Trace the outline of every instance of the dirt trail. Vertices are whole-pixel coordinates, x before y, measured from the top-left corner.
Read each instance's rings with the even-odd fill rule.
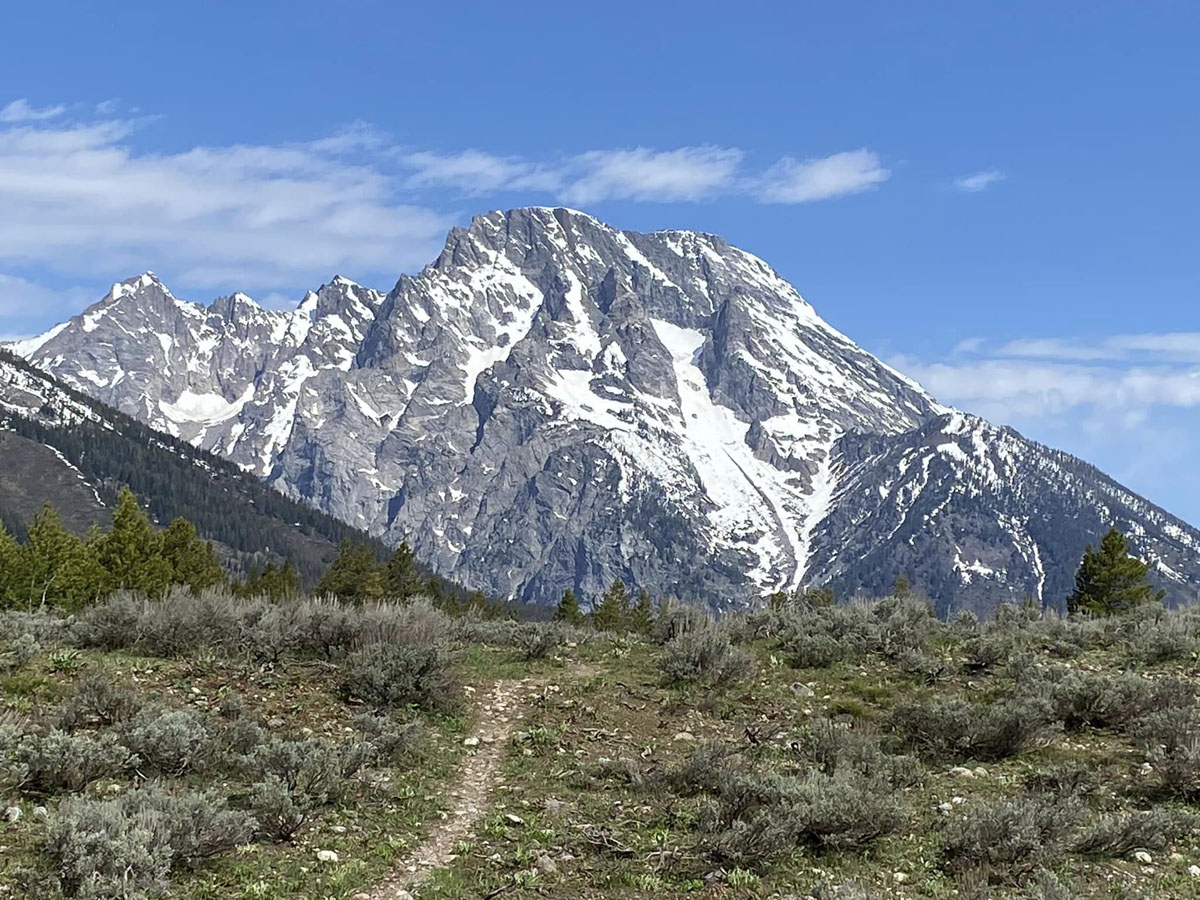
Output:
[[[528,678],[517,681],[497,681],[478,702],[474,726],[467,739],[473,746],[450,790],[447,818],[436,824],[423,843],[397,865],[386,879],[361,896],[373,900],[403,900],[435,871],[448,865],[455,859],[454,848],[470,836],[475,825],[488,809],[487,799],[495,782],[508,743],[537,690],[542,687],[543,681]]]

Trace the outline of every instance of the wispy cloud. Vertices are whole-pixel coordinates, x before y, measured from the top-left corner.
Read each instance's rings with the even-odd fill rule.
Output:
[[[986,190],[996,183],[1004,179],[1004,173],[994,169],[990,169],[962,176],[954,180],[953,185],[957,190],[968,193],[978,193]]]
[[[31,105],[27,99],[22,98],[10,102],[0,110],[0,122],[7,123],[15,123],[31,121],[37,121],[55,118],[65,113],[65,106],[59,105],[42,108],[37,108]]]
[[[890,172],[882,166],[877,155],[869,150],[861,150],[837,153],[826,157],[800,161],[786,156],[767,171],[761,179],[758,194],[760,201],[767,203],[803,203],[862,192],[881,184],[890,176]]]
[[[936,396],[955,405],[1004,422],[1035,418],[1053,418],[1075,410],[1088,410],[1093,422],[1116,429],[1132,427],[1155,408],[1194,408],[1200,405],[1200,332],[1179,332],[1113,335],[1095,339],[1033,338],[1010,341],[991,348],[980,338],[970,338],[957,344],[949,361],[930,363],[906,357],[893,360],[897,367],[916,378]]]
[[[751,196],[761,202],[799,204],[856,193],[881,183],[889,176],[873,152],[861,150],[801,161],[785,157],[762,172],[746,171],[744,152],[739,148],[704,145],[661,150],[646,147],[594,150],[564,158],[543,160],[494,155],[476,149],[447,155],[421,151],[404,154],[401,162],[412,171],[405,184],[412,188],[451,188],[469,196],[497,192],[538,192],[569,204],[584,205],[613,200],[648,202],[701,202],[725,196]]]

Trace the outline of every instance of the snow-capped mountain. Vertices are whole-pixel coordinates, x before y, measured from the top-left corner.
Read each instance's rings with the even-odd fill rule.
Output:
[[[1122,526],[1180,597],[1200,586],[1200,534],[1073,459],[946,408],[824,322],[800,295],[761,260],[710,235],[679,231],[638,234],[616,230],[579,211],[535,208],[492,213],[451,232],[439,259],[383,296],[340,278],[308,295],[295,312],[269,312],[238,294],[204,308],[176,300],[152,274],[122,283],[84,314],[17,348],[34,363],[153,426],[225,455],[290,494],[390,541],[408,540],[441,572],[498,595],[549,603],[568,585],[592,597],[614,578],[715,605],[740,602],[761,591],[827,581],[843,594],[886,587],[902,570],[945,605],[984,605],[1029,594],[1057,601],[1084,544],[1111,520]]]

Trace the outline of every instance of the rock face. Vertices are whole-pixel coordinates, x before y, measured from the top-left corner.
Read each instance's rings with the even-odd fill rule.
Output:
[[[287,493],[394,543],[407,538],[438,571],[495,594],[546,604],[569,586],[592,598],[614,578],[715,606],[742,603],[764,590],[827,582],[842,594],[883,589],[902,571],[944,606],[981,607],[1030,595],[1058,601],[1084,545],[1111,521],[1124,528],[1175,594],[1190,597],[1200,583],[1200,534],[1076,460],[948,409],[822,321],[808,303],[761,260],[711,235],[675,231],[641,234],[618,231],[578,211],[536,208],[492,213],[450,233],[439,259],[383,296],[340,278],[308,295],[295,312],[268,312],[240,294],[203,308],[176,300],[152,274],[127,281],[83,314],[16,349],[32,361],[129,414],[236,461]]]

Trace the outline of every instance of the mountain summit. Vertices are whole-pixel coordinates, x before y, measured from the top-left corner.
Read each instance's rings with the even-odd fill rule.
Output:
[[[226,456],[288,494],[394,543],[406,538],[439,572],[500,596],[547,604],[568,586],[592,597],[614,579],[716,606],[736,605],[763,591],[829,583],[841,595],[883,591],[903,572],[945,610],[1035,597],[1054,604],[1067,594],[1078,554],[1111,523],[1123,529],[1173,596],[1191,599],[1200,585],[1200,533],[1077,460],[944,406],[824,322],[798,292],[761,260],[711,235],[682,231],[627,233],[568,209],[531,208],[489,213],[450,233],[439,257],[416,276],[404,276],[386,296],[339,277],[307,296],[294,312],[266,311],[240,293],[203,307],[179,301],[150,273],[122,283],[89,310],[16,349],[37,365],[150,425]]]

